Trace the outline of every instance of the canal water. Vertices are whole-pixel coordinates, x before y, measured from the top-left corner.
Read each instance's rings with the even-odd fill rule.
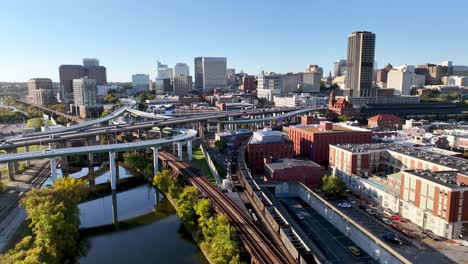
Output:
[[[78,263],[86,264],[103,263],[121,264],[125,263],[185,263],[189,264],[208,263],[190,235],[184,228],[171,203],[156,191],[152,186],[145,184],[132,189],[80,204],[81,235],[82,239],[82,256],[78,259]],[[109,177],[108,171],[95,178],[96,184],[107,181]],[[82,177],[87,175],[87,168],[83,168],[83,170],[70,175],[70,177]],[[131,173],[120,166],[120,177],[131,177]]]

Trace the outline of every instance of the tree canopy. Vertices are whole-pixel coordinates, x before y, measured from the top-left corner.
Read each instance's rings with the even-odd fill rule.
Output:
[[[32,128],[37,129],[35,130],[41,129],[42,124],[43,126],[44,119],[40,117],[41,118],[33,118],[28,120],[26,124],[27,129],[28,128]]]
[[[344,191],[346,187],[344,183],[338,177],[334,176],[324,176],[322,180],[323,182],[322,189],[325,193],[329,195],[333,195],[342,194]]]
[[[21,200],[21,204],[27,212],[29,224],[33,234],[24,238],[11,250],[0,257],[0,263],[64,263],[66,259],[72,259],[77,255],[79,250],[77,241],[79,236],[79,212],[78,203],[88,194],[88,187],[84,181],[74,178],[61,178],[56,180],[54,188],[36,189],[31,191]]]

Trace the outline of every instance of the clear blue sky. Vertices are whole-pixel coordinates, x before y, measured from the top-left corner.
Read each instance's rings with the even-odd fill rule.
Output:
[[[254,74],[261,71],[290,72],[302,71],[307,64],[320,64],[328,73],[334,60],[346,57],[346,36],[354,31],[367,30],[377,34],[376,59],[380,67],[389,62],[395,65],[404,64],[415,64],[451,60],[457,65],[468,64],[468,0],[416,1],[337,0],[333,1],[319,0],[238,0],[234,1],[212,0],[117,1],[105,0],[1,0],[0,5],[0,81],[24,81],[33,77],[48,77],[58,81],[58,65],[63,64],[80,64],[83,57],[97,57],[107,69],[109,81],[130,81],[132,73],[148,73],[154,79],[157,59],[172,66],[177,62],[187,62],[193,71],[193,58],[197,56],[224,56],[228,58],[228,66]]]

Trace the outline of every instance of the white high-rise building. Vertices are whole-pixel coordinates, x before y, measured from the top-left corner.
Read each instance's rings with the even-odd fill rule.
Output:
[[[321,80],[323,77],[323,69],[320,67],[316,65],[308,65],[305,70],[305,71],[302,76],[302,92],[307,93],[312,93],[319,92],[320,90],[320,84]]]
[[[190,75],[189,70],[189,66],[185,63],[176,63],[176,65],[174,67],[174,77],[181,75],[189,76]]]
[[[162,64],[162,63],[158,61],[157,64],[157,71],[158,73],[157,78],[172,78],[174,75],[173,69],[168,67],[166,64]]]
[[[413,87],[419,88],[424,86],[425,79],[425,75],[419,75],[415,73],[415,67],[408,65],[404,65],[402,66],[398,66],[389,71],[387,77],[387,88],[391,88],[395,89],[395,95],[410,95],[411,91]]]
[[[257,85],[257,97],[260,98],[264,98],[269,101],[273,101],[274,99],[274,95],[280,95],[283,87],[282,81],[282,76],[278,74],[272,73],[264,73],[262,70],[262,73],[258,76],[257,80],[258,84]]]
[[[457,86],[464,87],[468,86],[468,77],[464,76],[447,76],[449,77],[444,77],[442,78],[445,84],[449,86]]]
[[[73,80],[73,88],[74,104],[78,106],[82,106],[91,107],[96,106],[97,100],[97,93],[96,80],[92,79],[88,79],[87,77],[83,77],[83,78]]]
[[[217,88],[224,90],[227,88],[227,59],[224,57],[196,57],[194,63],[195,61],[195,84],[197,89],[205,91],[210,90]]]
[[[150,79],[148,74],[136,74],[132,75],[132,94],[135,94],[143,92],[147,92],[149,89],[150,83]]]

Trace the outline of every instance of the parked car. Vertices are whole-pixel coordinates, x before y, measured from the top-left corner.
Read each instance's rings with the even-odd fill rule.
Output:
[[[462,245],[468,247],[468,241],[464,241],[463,240]]]
[[[390,219],[385,218],[381,218],[381,219],[384,223],[388,225],[392,225],[392,221],[388,220]]]
[[[404,220],[397,215],[393,215],[392,218],[396,221],[400,222],[404,222]]]
[[[391,227],[398,231],[402,232],[403,230],[397,225],[393,223],[392,222]]]
[[[353,246],[349,246],[348,249],[354,256],[359,256],[361,254],[359,249],[357,247]]]
[[[374,216],[376,213],[371,209],[366,209],[365,211],[370,215]]]
[[[426,236],[434,240],[435,241],[439,241],[441,240],[439,236],[435,234],[431,231],[429,230],[425,230],[424,234],[426,234]]]
[[[389,232],[382,236],[385,240],[394,244],[402,245],[403,243],[399,237],[395,233]]]
[[[395,214],[390,210],[388,209],[384,209],[382,212],[387,215],[391,217],[392,216]]]
[[[338,203],[338,205],[336,206],[343,208],[351,208],[351,204],[347,203]]]
[[[414,239],[416,236],[409,231],[404,229],[400,231],[402,232],[402,233],[408,237],[412,239]]]

